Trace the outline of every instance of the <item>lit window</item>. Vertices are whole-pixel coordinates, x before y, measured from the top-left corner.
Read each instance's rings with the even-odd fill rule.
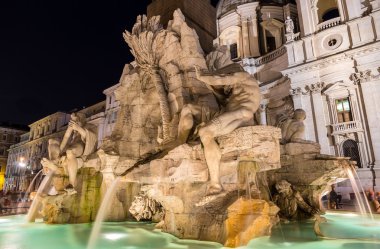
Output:
[[[336,106],[338,118],[338,123],[348,122],[353,121],[352,116],[351,110],[350,103],[348,98],[343,98],[345,99],[340,99],[336,100]]]

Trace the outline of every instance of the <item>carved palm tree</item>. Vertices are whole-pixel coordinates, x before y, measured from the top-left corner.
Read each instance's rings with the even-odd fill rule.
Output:
[[[140,67],[143,73],[143,80],[151,80],[154,84],[158,94],[161,114],[162,118],[162,129],[164,141],[170,139],[170,129],[169,125],[171,121],[171,117],[167,92],[165,85],[160,73],[159,60],[163,52],[162,47],[166,36],[166,32],[160,23],[160,17],[158,16],[153,17],[148,21],[146,15],[138,16],[136,23],[133,28],[131,33],[127,31],[123,32],[123,37],[131,49],[131,53],[134,55],[136,62]]]

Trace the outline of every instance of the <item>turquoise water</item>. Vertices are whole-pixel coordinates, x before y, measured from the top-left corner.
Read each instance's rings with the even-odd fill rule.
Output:
[[[380,249],[380,217],[374,222],[355,214],[343,213],[330,213],[325,216],[328,222],[321,225],[322,232],[328,237],[340,238],[342,239],[318,239],[313,233],[313,222],[293,223],[283,224],[274,229],[272,236],[255,239],[242,249],[281,249],[285,248],[298,249],[331,249],[335,248],[354,249]],[[91,224],[65,225],[48,225],[41,223],[25,224],[25,216],[0,217],[0,249],[85,249],[91,230]],[[96,248],[107,249],[117,248],[132,249],[211,249],[224,248],[219,243],[184,240],[180,240],[168,234],[155,230],[153,224],[125,222],[121,223],[105,223]]]

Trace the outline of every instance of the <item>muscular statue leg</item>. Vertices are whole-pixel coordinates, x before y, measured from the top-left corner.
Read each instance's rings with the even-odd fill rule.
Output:
[[[190,132],[194,125],[194,119],[200,119],[201,113],[201,107],[196,105],[189,104],[184,106],[181,112],[179,125],[178,130],[178,142],[181,144],[187,143],[186,142],[190,134]]]
[[[69,180],[70,184],[73,186],[77,185],[76,184],[76,177],[78,169],[78,164],[77,159],[75,153],[73,153],[73,151],[69,149],[69,150],[66,151],[68,168]]]
[[[220,183],[220,165],[221,154],[220,149],[214,138],[216,133],[215,131],[217,127],[213,122],[209,125],[201,128],[199,132],[200,138],[204,147],[204,152],[207,165],[209,170],[210,178],[210,184],[207,190],[207,195],[217,194],[222,191],[222,187]]]
[[[220,166],[221,154],[220,149],[218,145],[215,140],[215,137],[223,135],[228,134],[240,126],[249,119],[253,117],[253,114],[248,111],[244,109],[240,109],[235,111],[225,113],[214,119],[207,125],[199,130],[199,135],[204,146],[204,150],[206,162],[209,170],[210,176],[210,183],[209,187],[207,191],[207,195],[211,195],[220,193],[222,191],[222,187],[220,183]]]

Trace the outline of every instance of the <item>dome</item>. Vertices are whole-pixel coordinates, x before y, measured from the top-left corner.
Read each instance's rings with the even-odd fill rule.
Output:
[[[217,18],[219,18],[232,11],[233,11],[240,5],[252,2],[259,2],[264,5],[279,5],[281,6],[288,3],[292,3],[295,4],[295,0],[260,0],[262,1],[256,0],[220,0],[217,6]]]
[[[230,12],[231,11],[235,10],[237,6],[241,5],[246,3],[255,2],[255,0],[220,0],[217,6],[217,18],[218,18]]]

